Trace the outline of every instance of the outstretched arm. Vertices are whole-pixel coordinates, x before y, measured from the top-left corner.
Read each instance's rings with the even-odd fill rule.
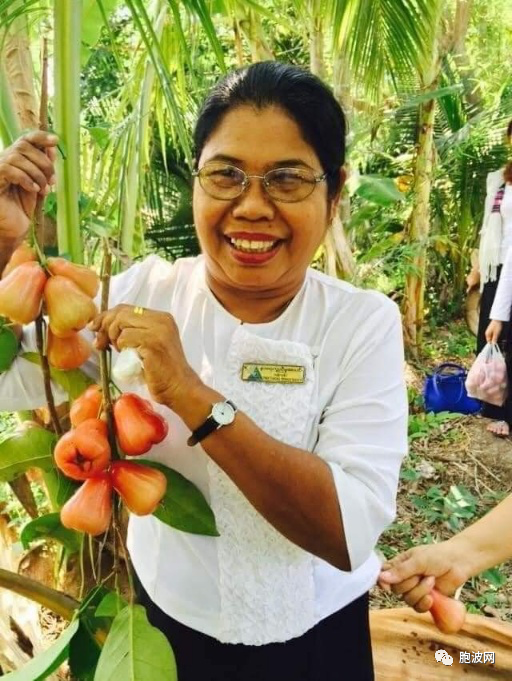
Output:
[[[403,597],[406,602],[420,612],[428,610],[433,603],[429,593],[433,586],[446,594],[451,594],[459,586],[472,576],[512,558],[512,494],[481,519],[450,539],[441,543],[415,547],[384,564],[378,583],[384,588],[391,588],[394,593]]]

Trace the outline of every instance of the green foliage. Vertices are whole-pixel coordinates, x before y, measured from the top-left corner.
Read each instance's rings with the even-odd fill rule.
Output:
[[[461,418],[460,414],[448,412],[441,412],[437,413],[431,412],[421,412],[423,413],[411,414],[409,418],[408,433],[409,441],[426,438],[430,437],[434,432],[439,432],[442,426],[447,423]]]
[[[94,679],[98,681],[113,681],[117,679],[130,679],[134,681],[177,681],[177,673],[176,664],[173,652],[164,634],[149,624],[144,608],[139,605],[129,605],[121,610],[114,620],[106,641],[101,653]]]
[[[103,597],[95,612],[95,617],[116,617],[121,610],[129,604],[116,592],[110,592]]]
[[[51,514],[42,515],[26,524],[21,532],[20,539],[24,549],[28,549],[32,541],[52,539],[60,542],[70,554],[79,552],[82,542],[82,536],[78,533],[63,526],[61,522],[59,513],[49,513]]]
[[[165,495],[154,514],[158,519],[174,528],[182,531],[210,536],[219,536],[216,526],[213,513],[199,489],[192,483],[176,471],[156,462],[144,460],[144,464],[161,471],[167,477],[167,489]]]
[[[431,486],[423,496],[415,495],[411,497],[412,502],[420,511],[424,516],[428,523],[446,522],[453,531],[459,531],[467,521],[474,519],[477,514],[477,499],[463,486],[452,485],[448,494],[446,496],[438,486]]]
[[[0,481],[9,481],[33,467],[46,469],[53,466],[52,453],[56,440],[55,435],[41,427],[32,426],[28,427],[22,427],[13,433],[4,437],[0,444]]]

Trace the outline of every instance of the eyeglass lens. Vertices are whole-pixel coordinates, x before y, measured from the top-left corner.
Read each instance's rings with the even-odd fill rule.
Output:
[[[323,177],[319,178],[310,170],[299,168],[277,168],[268,172],[261,178],[266,191],[271,198],[285,202],[293,202],[302,200],[311,194],[317,184]],[[211,163],[204,166],[197,174],[201,185],[204,191],[214,198],[226,200],[234,199],[242,193],[252,180],[251,176],[247,176],[240,168],[226,164],[215,164]]]

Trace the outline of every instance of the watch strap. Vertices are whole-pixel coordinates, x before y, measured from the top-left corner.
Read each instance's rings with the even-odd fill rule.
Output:
[[[187,443],[190,447],[200,442],[213,432],[223,426],[223,424],[218,423],[211,413],[200,427],[194,430],[189,438],[188,437]],[[224,401],[231,406],[236,413],[237,409],[234,403],[229,400]]]

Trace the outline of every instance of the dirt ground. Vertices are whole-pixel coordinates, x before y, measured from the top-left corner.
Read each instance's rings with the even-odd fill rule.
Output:
[[[453,485],[464,486],[474,498],[476,510],[472,517],[460,521],[460,530],[489,510],[498,502],[500,497],[512,492],[512,438],[497,438],[485,430],[489,420],[476,416],[461,416],[445,423],[425,436],[412,442],[409,455],[404,463],[398,496],[397,517],[394,524],[382,537],[379,544],[380,549],[385,556],[393,555],[419,543],[442,540],[452,536],[455,531],[445,518],[433,519],[421,512],[413,501],[413,497],[437,498],[437,492],[432,493],[432,487],[437,488],[446,496]],[[480,578],[470,580],[463,588],[461,598],[470,611],[492,617],[499,617],[512,622],[512,561],[498,567],[497,581]],[[375,588],[372,593],[372,608],[386,608],[404,604],[393,596]]]

